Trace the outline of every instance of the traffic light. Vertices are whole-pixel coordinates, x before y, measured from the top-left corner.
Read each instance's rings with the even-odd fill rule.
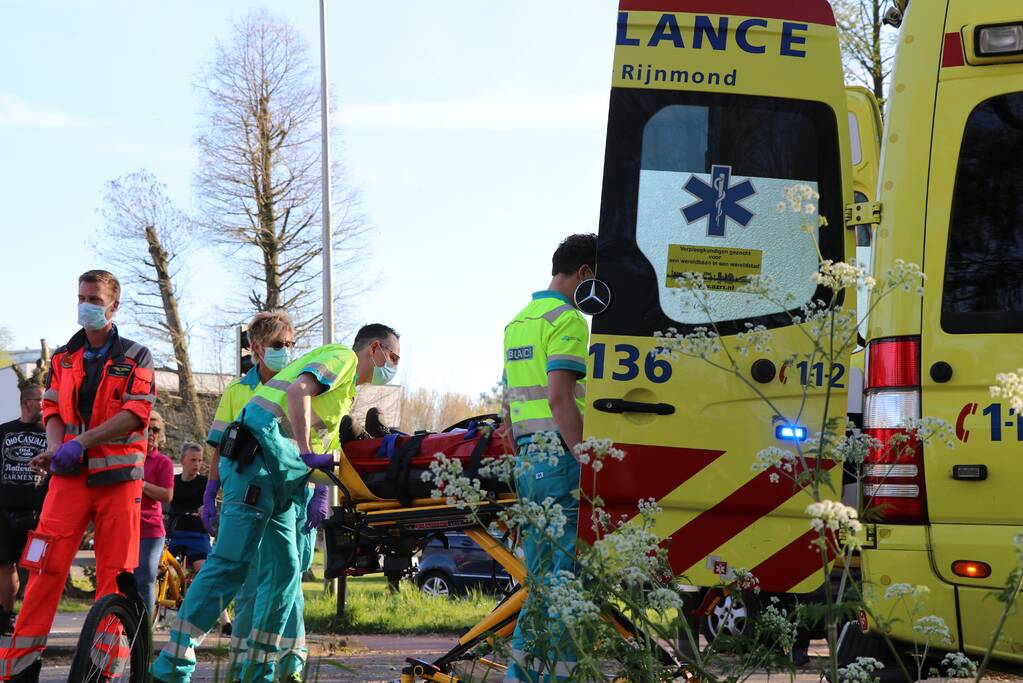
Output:
[[[243,324],[236,327],[236,345],[237,351],[236,355],[237,363],[236,368],[238,377],[246,373],[253,367],[254,363],[248,337],[247,329],[247,325]]]

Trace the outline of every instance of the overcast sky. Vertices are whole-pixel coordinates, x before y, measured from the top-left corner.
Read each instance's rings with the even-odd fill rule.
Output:
[[[490,2],[386,3],[328,1],[329,75],[340,118],[340,144],[353,180],[362,188],[374,231],[364,275],[374,290],[355,304],[353,320],[389,322],[402,332],[402,382],[476,394],[500,379],[502,327],[549,280],[550,254],[564,234],[596,230],[616,9],[612,0]],[[192,207],[193,143],[200,101],[192,83],[218,40],[228,38],[231,21],[258,4],[244,0],[106,1],[0,0],[4,37],[0,44],[0,243],[2,247],[0,326],[12,330],[16,348],[35,346],[43,336],[56,346],[75,332],[76,275],[103,262],[87,245],[100,220],[97,212],[105,181],[143,167],[157,174],[181,206]],[[202,370],[229,363],[233,349],[218,348],[207,328],[223,318],[218,307],[231,283],[219,255],[205,250],[193,264],[186,311],[195,328],[191,347]],[[318,60],[318,5],[316,0],[278,0],[261,3],[298,27]]]

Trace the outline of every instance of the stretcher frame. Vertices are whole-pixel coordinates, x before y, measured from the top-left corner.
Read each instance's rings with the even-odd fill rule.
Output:
[[[431,662],[410,656],[401,672],[399,683],[463,683],[452,667],[480,644],[512,636],[519,612],[528,594],[525,582],[526,568],[521,560],[487,531],[487,524],[497,520],[498,514],[516,502],[514,494],[492,495],[489,501],[471,509],[450,504],[442,499],[425,498],[413,500],[411,505],[405,507],[397,501],[379,500],[354,503],[348,488],[331,472],[326,474],[338,488],[342,503],[324,523],[327,542],[327,567],[338,534],[350,534],[354,539],[353,552],[357,554],[360,538],[372,543],[394,541],[400,546],[403,538],[410,536],[418,542],[444,531],[459,531],[466,534],[500,565],[517,584],[518,588],[503,599],[490,614],[459,637],[456,644],[446,653]],[[675,656],[652,639],[647,639],[655,649],[655,654],[663,664],[676,668],[680,677],[692,678]],[[617,612],[607,617],[623,636],[637,635],[639,631],[624,615]],[[479,665],[503,675],[507,666],[483,657],[473,660]],[[346,564],[354,559],[353,555],[340,564]]]

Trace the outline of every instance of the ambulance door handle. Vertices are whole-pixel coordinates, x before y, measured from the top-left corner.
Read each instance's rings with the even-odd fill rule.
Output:
[[[596,409],[602,412],[615,413],[650,413],[660,415],[671,415],[676,411],[673,405],[665,403],[655,403],[624,400],[626,399],[605,398],[603,399],[596,399],[593,404]]]

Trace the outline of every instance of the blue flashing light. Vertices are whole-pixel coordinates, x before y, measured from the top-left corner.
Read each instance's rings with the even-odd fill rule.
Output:
[[[807,428],[793,425],[778,425],[775,431],[776,437],[781,440],[796,441],[801,442],[807,440]]]

